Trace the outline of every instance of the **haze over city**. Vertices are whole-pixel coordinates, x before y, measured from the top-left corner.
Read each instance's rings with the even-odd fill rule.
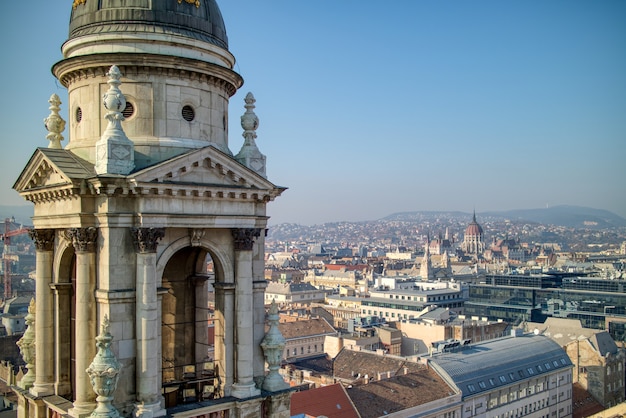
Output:
[[[477,2],[418,2],[407,0],[384,3],[369,1],[317,2],[231,0],[219,2],[229,36],[229,48],[238,61],[235,69],[246,81],[230,102],[230,149],[235,152],[243,141],[238,117],[244,112],[243,97],[250,90],[257,99],[255,111],[260,120],[257,144],[268,160],[267,173],[270,181],[290,189],[267,207],[272,223],[292,222],[310,224],[332,221],[376,219],[395,212],[421,210],[500,210],[570,204],[606,209],[626,218],[626,167],[624,160],[626,129],[626,5],[623,1]],[[36,147],[48,146],[43,120],[49,113],[47,100],[53,92],[62,97],[62,115],[67,121],[67,91],[51,76],[50,67],[62,58],[60,48],[66,38],[71,2],[37,2],[31,5],[4,1],[0,5],[3,64],[0,70],[4,95],[0,105],[3,130],[2,176],[0,199],[3,205],[26,204],[11,187]]]

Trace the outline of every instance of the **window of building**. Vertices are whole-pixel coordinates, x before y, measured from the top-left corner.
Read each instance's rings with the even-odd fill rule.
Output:
[[[473,393],[474,391],[475,393],[476,389],[474,385],[472,384],[468,384],[467,387],[469,391]]]
[[[500,375],[499,378],[502,383],[506,383],[506,377],[504,375]]]
[[[484,381],[479,381],[478,384],[481,389],[486,389],[486,385]]]

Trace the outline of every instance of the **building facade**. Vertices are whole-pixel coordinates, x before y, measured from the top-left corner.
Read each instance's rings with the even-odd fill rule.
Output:
[[[462,393],[462,402],[461,417],[547,417],[572,417],[572,363],[561,347],[546,336],[527,334],[476,344],[454,352],[436,355],[430,358],[428,363],[443,379]]]
[[[34,206],[33,237],[36,247],[36,305],[35,309],[33,383],[23,382],[17,392],[20,399],[19,416],[87,416],[99,405],[86,370],[97,355],[96,336],[110,338],[110,349],[120,364],[113,404],[122,416],[166,416],[182,401],[202,402],[179,416],[214,416],[255,417],[268,410],[281,417],[289,417],[288,395],[265,383],[265,362],[261,343],[265,337],[264,281],[264,231],[267,226],[266,205],[284,191],[265,178],[265,158],[255,144],[258,119],[254,113],[255,98],[247,94],[241,119],[245,141],[236,155],[230,150],[227,126],[229,98],[242,86],[243,80],[233,69],[236,60],[229,51],[225,26],[215,0],[98,2],[75,0],[70,8],[69,39],[62,45],[63,59],[53,66],[53,73],[69,94],[69,142],[62,146],[65,123],[58,114],[60,99],[53,95],[47,123],[49,147],[36,150],[13,187]],[[215,289],[215,358],[208,358],[208,280]],[[207,274],[208,259],[214,267],[214,276]]]

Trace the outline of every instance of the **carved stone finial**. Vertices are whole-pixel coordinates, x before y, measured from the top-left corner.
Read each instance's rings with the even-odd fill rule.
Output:
[[[36,336],[35,331],[36,309],[35,300],[31,299],[28,309],[28,313],[25,318],[26,330],[21,339],[16,343],[20,350],[23,359],[26,363],[26,367],[28,371],[23,377],[17,385],[23,389],[28,389],[33,386],[36,378],[36,371],[35,369],[36,359],[35,340]]]
[[[278,307],[274,298],[268,311],[267,320],[269,328],[261,344],[269,371],[268,375],[264,379],[262,388],[267,391],[274,392],[286,389],[289,387],[281,376],[278,371],[281,364],[283,351],[286,343],[285,339],[280,332],[278,325],[279,319]]]
[[[256,99],[254,98],[253,94],[249,92],[244,99],[246,111],[241,117],[241,125],[244,130],[242,135],[244,138],[244,143],[241,149],[235,158],[242,164],[258,173],[265,178],[266,176],[266,157],[259,150],[255,141],[257,137],[256,131],[259,125],[259,120],[254,111]]]
[[[99,417],[116,418],[120,416],[116,408],[112,405],[113,395],[117,386],[120,371],[121,367],[110,347],[113,337],[109,332],[109,320],[107,315],[105,315],[101,327],[101,332],[96,338],[96,343],[98,350],[92,362],[86,371],[89,376],[94,391],[98,396],[96,399],[97,405],[96,409],[92,412],[91,417]]]
[[[127,137],[121,126],[121,122],[125,119],[122,113],[126,106],[126,98],[119,88],[121,81],[122,74],[117,66],[113,65],[107,73],[109,79],[107,82],[110,86],[108,91],[103,95],[103,104],[107,111],[105,117],[108,121],[107,127],[101,138],[96,144],[96,162],[95,169],[97,174],[120,174],[125,175],[130,173],[134,167],[134,144]]]
[[[44,119],[44,126],[49,132],[46,137],[50,142],[48,148],[62,149],[61,142],[64,138],[61,133],[64,131],[66,122],[59,114],[61,101],[57,94],[53,94],[48,101],[50,104],[49,110],[51,111],[50,115]]]

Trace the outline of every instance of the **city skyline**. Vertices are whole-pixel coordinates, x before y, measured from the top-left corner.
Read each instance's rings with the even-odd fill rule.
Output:
[[[257,99],[255,111],[260,120],[257,144],[268,160],[268,180],[289,189],[267,207],[271,223],[315,224],[332,221],[377,219],[396,212],[430,210],[486,211],[545,207],[564,204],[606,209],[626,218],[626,166],[623,159],[626,134],[626,30],[626,3],[574,1],[504,3],[492,1],[432,3],[403,0],[382,6],[372,1],[308,2],[275,1],[269,4],[245,0],[218,1],[229,35],[229,48],[237,60],[235,70],[243,76],[245,84],[230,101],[230,150],[236,153],[243,141],[238,117],[245,112],[243,98],[249,90]],[[27,204],[10,188],[36,148],[48,146],[43,120],[49,113],[47,100],[53,92],[61,96],[63,118],[67,119],[67,94],[48,69],[61,58],[60,46],[66,40],[71,1],[62,6],[48,1],[29,9],[14,1],[0,4],[5,61],[0,71],[6,93],[1,108],[5,150],[1,161],[3,169],[0,198],[5,205]],[[69,130],[65,129],[63,145],[67,145]]]

